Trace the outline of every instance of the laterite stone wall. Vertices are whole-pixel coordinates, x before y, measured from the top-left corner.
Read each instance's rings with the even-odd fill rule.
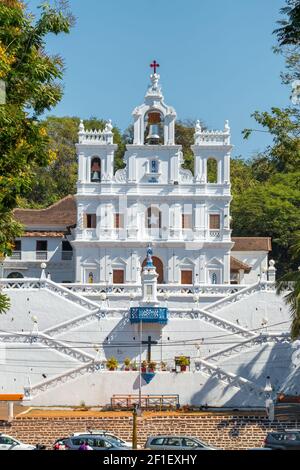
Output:
[[[273,430],[280,430],[299,427],[299,422],[290,420],[269,422],[267,418],[260,416],[251,416],[212,414],[181,414],[175,415],[149,415],[138,418],[138,443],[143,446],[148,436],[160,434],[183,434],[198,437],[208,443],[224,449],[245,449],[253,447],[261,447],[267,432]],[[85,431],[89,428],[94,429],[103,429],[111,431],[125,440],[131,440],[132,434],[132,420],[131,416],[109,417],[28,417],[24,416],[16,419],[9,425],[5,423],[1,426],[0,431],[15,437],[26,443],[34,444],[38,443],[47,445],[50,449],[56,438],[65,437],[74,432]]]

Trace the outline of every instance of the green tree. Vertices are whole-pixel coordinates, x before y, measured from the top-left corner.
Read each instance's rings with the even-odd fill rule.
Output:
[[[234,235],[245,236],[268,236],[272,237],[272,243],[273,247],[272,256],[276,259],[279,276],[293,267],[295,263],[291,259],[289,248],[292,242],[294,233],[300,230],[300,172],[285,174],[279,173],[270,178],[266,183],[253,183],[252,187],[246,188],[238,196],[233,198],[231,209],[233,230]]]
[[[273,32],[277,34],[277,38],[280,46],[293,45],[298,45],[300,42],[300,0],[286,0],[286,6],[281,9],[281,14],[288,16],[277,22],[282,26]]]
[[[300,269],[298,265],[298,268],[288,273],[281,278],[277,281],[276,286],[277,294],[283,294],[286,304],[289,305],[292,317],[291,334],[292,340],[297,339],[300,335]],[[292,255],[299,264],[300,248],[300,231],[295,233],[295,234],[291,248]]]
[[[45,39],[48,34],[68,33],[73,19],[63,4],[54,9],[47,4],[43,4],[40,8],[40,16],[37,20],[27,10],[24,4],[18,0],[2,0],[0,4],[0,79],[5,83],[6,89],[5,104],[0,105],[0,220],[6,220],[6,224],[1,226],[0,253],[4,255],[10,254],[13,240],[19,233],[20,227],[12,221],[12,210],[18,203],[18,198],[28,192],[34,178],[33,171],[34,166],[47,166],[55,156],[48,148],[48,136],[45,128],[39,120],[39,116],[46,110],[50,109],[61,99],[62,90],[59,82],[63,75],[63,62],[60,56],[49,56],[45,50]]]

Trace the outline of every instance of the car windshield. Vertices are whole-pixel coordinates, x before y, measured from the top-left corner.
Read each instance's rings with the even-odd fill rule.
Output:
[[[122,447],[126,447],[126,446],[123,441],[122,441],[115,437],[113,438],[109,436],[109,442],[113,444],[112,445],[120,447],[120,446]]]
[[[118,442],[120,444],[125,444],[125,441],[111,434],[105,433],[107,434],[103,434],[109,438],[109,440],[113,440]]]

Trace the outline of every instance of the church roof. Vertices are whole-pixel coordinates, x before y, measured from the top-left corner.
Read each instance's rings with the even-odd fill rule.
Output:
[[[272,248],[271,243],[271,237],[232,237],[232,241],[234,242],[234,247],[233,245],[232,251],[271,251]]]
[[[40,230],[44,227],[50,228],[61,227],[67,227],[76,224],[76,205],[75,196],[69,195],[45,209],[15,209],[13,212],[14,218],[19,222],[27,227],[33,228],[34,227]]]
[[[233,272],[237,272],[240,270],[244,270],[247,274],[251,271],[252,267],[249,265],[239,260],[232,256],[230,258],[230,270]]]

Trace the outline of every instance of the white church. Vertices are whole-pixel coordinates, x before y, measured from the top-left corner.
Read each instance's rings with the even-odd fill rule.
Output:
[[[221,131],[205,131],[197,120],[194,136],[194,174],[183,168],[182,148],[175,141],[176,111],[164,103],[159,76],[155,68],[143,104],[133,109],[134,139],[126,148],[124,169],[114,172],[114,156],[117,146],[113,141],[112,124],[109,120],[103,131],[86,130],[81,120],[78,135],[78,178],[76,195],[67,197],[44,210],[16,209],[13,216],[25,226],[23,236],[16,240],[12,257],[2,260],[0,287],[11,299],[11,308],[0,319],[0,393],[24,393],[24,402],[33,406],[78,405],[83,401],[90,406],[108,405],[114,395],[177,395],[180,404],[251,407],[264,406],[266,377],[270,377],[274,399],[281,392],[297,395],[299,387],[294,379],[297,371],[294,348],[289,336],[290,314],[282,298],[276,295],[274,285],[276,270],[274,261],[267,258],[272,246],[270,237],[231,237],[230,218],[230,156],[232,148],[228,120]],[[107,370],[112,358],[117,359],[116,371]],[[187,367],[178,367],[183,356]]]

